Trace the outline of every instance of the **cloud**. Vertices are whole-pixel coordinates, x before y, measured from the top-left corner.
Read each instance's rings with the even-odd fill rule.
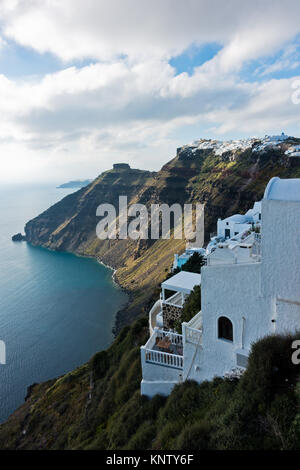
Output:
[[[221,82],[217,78],[208,80],[200,70],[190,77],[186,74],[175,75],[175,70],[164,60],[150,60],[141,64],[131,64],[125,60],[108,64],[94,64],[80,68],[71,67],[59,72],[47,75],[37,82],[19,84],[0,75],[0,112],[7,122],[13,123],[18,127],[22,140],[24,135],[31,136],[44,135],[44,139],[68,135],[76,135],[113,126],[117,127],[132,123],[142,122],[144,126],[153,126],[155,121],[158,126],[182,118],[199,114],[200,108],[202,113],[213,107],[234,106],[236,102],[241,103],[247,96],[249,87],[245,85],[238,85],[230,78]],[[9,134],[10,128],[8,127],[5,134]],[[13,127],[11,133],[16,134]]]
[[[298,130],[298,108],[290,102],[292,79],[272,79],[272,73],[287,67],[293,71],[298,64],[297,40],[300,30],[300,5],[298,1],[255,1],[243,2],[232,0],[226,2],[190,0],[183,2],[171,0],[109,0],[2,0],[0,4],[0,17],[3,47],[7,41],[14,41],[24,49],[29,48],[40,53],[50,52],[63,61],[62,70],[42,76],[12,79],[0,74],[0,151],[6,158],[0,179],[19,170],[19,178],[31,177],[33,167],[36,177],[89,177],[106,168],[115,160],[128,162],[139,167],[156,169],[173,155],[176,147],[187,142],[187,134],[193,140],[202,136],[238,137],[243,134]],[[217,43],[222,47],[213,58],[194,68],[193,74],[177,73],[168,60],[193,46],[204,45],[211,42]],[[243,76],[243,68],[252,62],[256,64],[253,76]]]
[[[203,1],[193,0],[182,2],[171,0],[154,0],[150,1],[134,0],[74,0],[49,0],[41,2],[40,0],[2,0],[0,10],[5,36],[24,46],[32,48],[40,52],[51,52],[66,61],[85,58],[95,58],[101,60],[109,60],[125,55],[133,58],[158,57],[168,57],[180,53],[193,43],[204,44],[211,41],[218,42],[224,45],[224,49],[219,55],[220,64],[226,67],[230,65],[236,66],[243,61],[268,53],[275,47],[283,44],[300,30],[299,20],[300,6],[298,0],[286,0],[283,5],[282,0],[243,2],[242,7],[239,0],[231,0],[222,3],[218,0]]]
[[[245,106],[230,110],[230,112],[226,109],[217,109],[212,112],[207,114],[206,117],[214,126],[213,130],[220,135],[238,131],[242,134],[249,135],[257,134],[262,135],[267,132],[290,130],[290,134],[299,135],[300,129],[300,123],[299,119],[300,113],[300,107],[292,103],[292,85],[294,81],[300,78],[300,77],[294,77],[289,79],[272,79],[262,83],[256,83],[252,84],[252,92]]]

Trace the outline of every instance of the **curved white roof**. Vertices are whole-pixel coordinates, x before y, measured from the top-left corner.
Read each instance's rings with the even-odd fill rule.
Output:
[[[235,214],[225,219],[227,221],[231,220],[232,221],[239,223],[243,223],[247,221],[247,217],[245,215],[239,214]]]
[[[161,284],[162,288],[185,293],[189,294],[193,289],[195,285],[201,285],[201,274],[194,273],[190,272],[181,271],[168,279]]]
[[[271,200],[294,201],[300,201],[300,179],[281,179],[278,177],[273,177],[269,182],[265,190],[264,199]]]

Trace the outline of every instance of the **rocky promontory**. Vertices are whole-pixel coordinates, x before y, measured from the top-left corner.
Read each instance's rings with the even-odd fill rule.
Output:
[[[22,241],[26,241],[26,236],[21,234],[22,233],[18,233],[12,236],[12,241],[17,242]]]

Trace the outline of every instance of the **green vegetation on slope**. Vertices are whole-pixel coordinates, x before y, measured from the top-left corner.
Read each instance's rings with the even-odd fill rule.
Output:
[[[163,281],[166,272],[172,264],[174,253],[181,253],[185,246],[184,240],[142,240],[138,241],[126,240],[99,240],[96,236],[96,226],[99,220],[96,215],[96,209],[100,203],[111,203],[117,208],[119,195],[127,195],[129,204],[138,203],[144,204],[149,208],[152,203],[165,204],[199,202],[205,204],[205,227],[206,239],[215,230],[217,218],[248,210],[256,200],[260,199],[270,178],[276,175],[283,178],[300,177],[300,167],[291,167],[291,161],[283,152],[274,149],[264,153],[253,153],[249,150],[232,155],[218,156],[211,152],[198,152],[196,156],[191,158],[182,153],[162,167],[158,173],[131,169],[122,171],[110,170],[103,173],[88,186],[68,196],[28,223],[25,228],[27,240],[34,245],[42,245],[52,249],[69,251],[84,255],[96,257],[117,269],[116,278],[120,285],[132,293],[130,305],[118,315],[117,330],[123,325],[131,322],[133,318],[143,314],[143,308],[148,306],[156,286]]]
[[[139,390],[141,377],[140,348],[149,336],[147,318],[141,318],[130,327],[125,327],[108,350],[97,353],[90,362],[59,378],[33,386],[26,401],[0,428],[0,448],[21,449],[184,449],[294,449],[300,447],[300,402],[299,367],[291,363],[291,337],[270,336],[254,345],[247,371],[239,381],[219,378],[200,384],[188,382],[177,386],[168,398],[158,396],[150,400],[140,396]],[[161,240],[136,244],[126,240],[100,241],[95,237],[96,207],[103,202],[117,203],[118,195],[127,195],[129,204],[139,202],[143,204],[201,202],[206,205],[205,219],[206,237],[214,229],[218,217],[224,217],[250,208],[254,201],[260,199],[271,176],[300,177],[300,167],[292,168],[282,152],[272,151],[257,155],[245,150],[234,161],[208,152],[198,155],[195,160],[177,156],[157,173],[143,172],[136,170],[105,172],[87,187],[67,197],[26,225],[26,234],[29,242],[59,250],[64,250],[97,257],[118,268],[116,277],[122,286],[133,292],[132,304],[122,314],[124,323],[148,310],[148,305],[155,288],[165,277],[174,254],[184,249],[184,241]],[[193,292],[185,307],[187,318],[197,312],[201,289]]]
[[[147,319],[140,319],[130,327],[125,327],[108,350],[96,354],[89,363],[58,379],[34,386],[26,402],[0,428],[0,448],[5,449],[178,449],[190,450],[211,449],[297,449],[300,445],[300,385],[299,381],[300,367],[291,362],[291,343],[298,336],[268,336],[254,345],[247,370],[240,380],[216,378],[212,381],[199,384],[189,381],[177,386],[168,398],[157,396],[151,400],[140,396],[140,347],[148,337]]]

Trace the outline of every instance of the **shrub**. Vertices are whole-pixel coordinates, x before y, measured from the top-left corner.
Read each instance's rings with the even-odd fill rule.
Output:
[[[206,422],[199,422],[185,427],[177,439],[175,445],[176,450],[198,451],[201,450],[210,450],[210,441],[211,425]]]
[[[128,445],[126,445],[126,450],[139,450],[150,449],[152,445],[152,441],[156,434],[156,427],[151,421],[147,421],[141,425],[136,432],[129,441]]]
[[[203,256],[196,252],[187,260],[187,261],[182,267],[182,271],[185,271],[197,273],[201,273],[201,269],[204,264],[205,266],[205,261]]]
[[[300,369],[300,365],[294,365],[291,359],[292,351],[291,346],[294,338],[299,337],[299,334],[294,337],[289,335],[284,336],[276,335],[267,336],[253,345],[251,354],[249,358],[248,368],[241,381],[240,387],[243,391],[248,393],[252,401],[254,400],[261,404],[262,407],[268,406],[276,393],[283,392],[294,389],[299,377]]]
[[[106,373],[109,367],[109,364],[108,355],[106,351],[100,351],[93,356],[91,360],[91,366],[94,373],[94,378],[97,379],[101,379]]]

